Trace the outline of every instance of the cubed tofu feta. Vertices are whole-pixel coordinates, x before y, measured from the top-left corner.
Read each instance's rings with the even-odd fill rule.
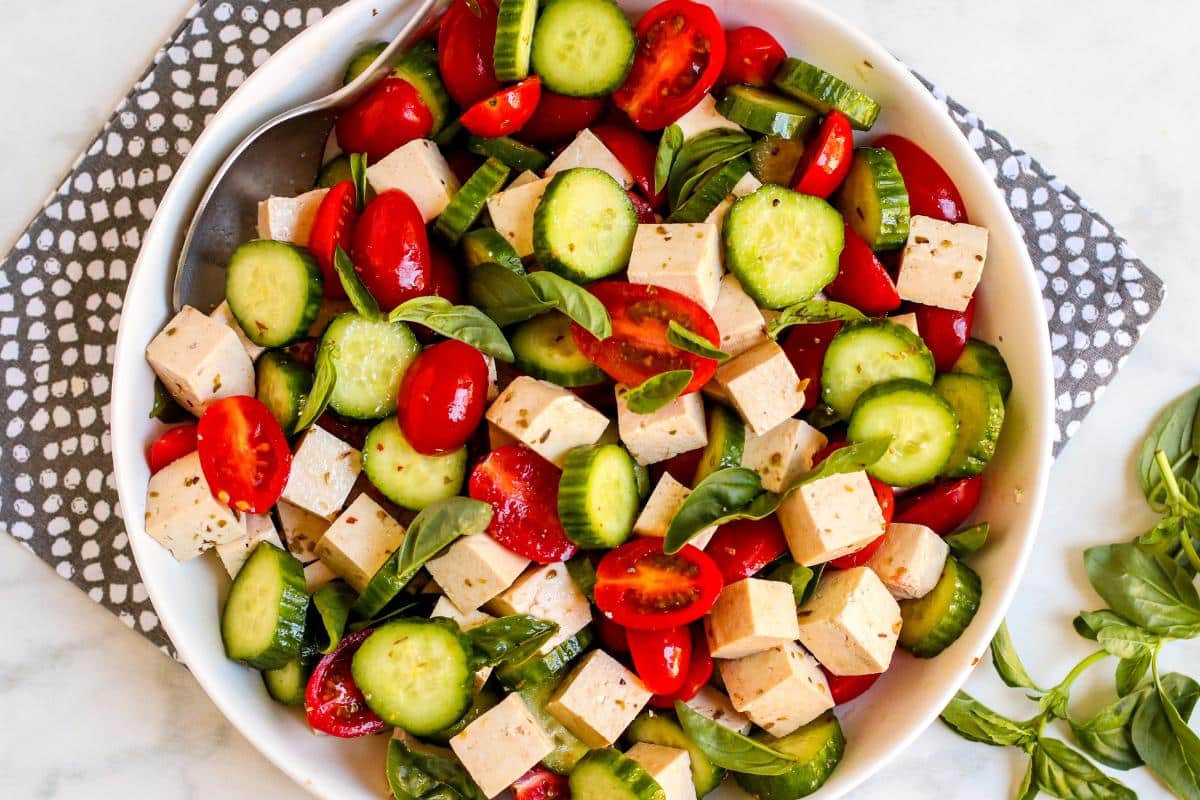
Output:
[[[461,611],[474,611],[512,585],[530,562],[501,545],[484,532],[460,538],[441,554],[428,562],[425,567],[452,603]]]
[[[721,129],[727,129],[741,131],[741,127],[719,113],[716,108],[716,101],[714,97],[706,94],[700,102],[674,123],[682,130],[684,141],[708,130]]]
[[[915,334],[919,335],[917,318],[915,313],[910,312],[887,318],[892,322],[896,324],[901,325],[907,328]]]
[[[593,621],[589,601],[580,591],[563,563],[553,563],[530,568],[508,588],[490,602],[489,609],[500,615],[526,614],[559,624],[559,631],[541,647],[541,652],[546,653],[573,636]]]
[[[549,461],[561,467],[568,451],[579,446],[594,444],[604,433],[609,424],[608,418],[570,391],[552,383],[522,375],[509,384],[487,411],[486,419]]]
[[[511,244],[519,257],[526,257],[534,254],[533,237],[534,214],[551,179],[546,178],[513,186],[488,198],[487,207],[493,225]]]
[[[410,141],[367,169],[366,176],[372,188],[379,194],[392,189],[403,191],[411,198],[421,212],[425,223],[430,222],[444,211],[460,188],[458,181],[436,144],[432,141],[423,139]]]
[[[735,200],[753,193],[764,184],[751,173],[747,172],[734,186],[729,196],[723,200],[717,205],[704,221],[717,225],[718,229],[722,229],[726,217]]]
[[[888,525],[886,537],[882,545],[865,565],[873,570],[896,599],[915,599],[927,595],[938,582],[949,554],[949,548],[944,539],[927,527],[919,524],[893,523]]]
[[[894,652],[902,622],[899,605],[875,572],[865,566],[828,572],[822,578],[813,597],[799,610],[799,641],[834,675],[864,675],[881,673],[888,669]]]
[[[389,515],[380,505],[364,493],[359,495],[333,523],[316,545],[318,558],[360,594],[388,557],[401,546],[405,533],[403,526]]]
[[[794,594],[790,585],[784,582],[752,578],[746,578],[724,587],[705,622],[710,652],[714,658],[727,659],[740,658],[797,638],[798,632]]]
[[[310,191],[296,197],[272,197],[259,203],[258,208],[258,230],[260,238],[287,242],[307,247],[316,214],[329,189],[319,188]]]
[[[512,693],[498,704],[482,714],[449,741],[450,747],[486,797],[491,798],[497,796],[554,749],[554,742],[537,721],[520,694]]]
[[[628,281],[635,284],[648,284],[673,290],[694,300],[710,311],[717,303],[723,271],[720,252],[720,233],[716,225],[709,223],[639,224],[635,235],[628,268]]]
[[[332,519],[340,512],[359,475],[361,468],[361,455],[359,451],[319,426],[312,426],[303,436],[293,456],[290,474],[281,499],[319,516]]]
[[[710,685],[706,685],[690,700],[684,703],[694,711],[732,730],[745,734],[750,732],[752,724],[750,719],[734,708],[732,703],[726,695],[716,688]]]
[[[493,616],[477,610],[462,613],[447,597],[441,596],[437,601],[430,615],[431,618],[446,618],[454,620],[462,630],[467,631],[493,620]],[[487,681],[494,669],[492,666],[485,666],[475,672],[475,691],[479,691]],[[430,584],[437,585],[432,580]]]
[[[793,557],[797,563],[810,566],[855,552],[885,533],[885,521],[866,473],[860,472],[835,475],[808,483],[789,495],[779,507],[777,514]]]
[[[244,331],[234,317],[227,301],[223,301],[209,316],[214,320],[229,327],[238,337],[252,362],[267,348],[255,344],[246,336]]]
[[[266,541],[281,549],[285,549],[272,520],[269,514],[238,514],[246,534],[239,539],[216,545],[215,549],[230,577],[235,577],[256,546],[262,541]]]
[[[329,567],[319,560],[316,560],[304,566],[304,572],[307,591],[311,595],[330,583],[338,577]]]
[[[493,423],[487,422],[487,428],[489,445],[490,449],[494,450],[505,446],[519,443],[519,440],[507,433]]]
[[[718,667],[732,704],[757,725],[776,737],[787,736],[834,706],[828,683],[816,660],[795,642],[787,642],[764,651],[739,659],[718,662]]]
[[[746,294],[736,276],[730,273],[722,277],[716,302],[712,309],[712,316],[720,334],[720,349],[732,356],[737,356],[755,346],[768,341],[764,316],[752,298]]]
[[[241,395],[255,396],[255,376],[253,363],[235,332],[224,324],[207,316],[190,306],[185,306],[150,343],[146,351],[147,360],[170,394],[188,411],[198,417],[214,400]]]
[[[288,550],[305,565],[317,559],[316,546],[331,525],[330,521],[284,501],[280,501],[277,506],[281,530]]]
[[[576,137],[549,165],[544,172],[547,178],[560,172],[574,168],[593,168],[601,170],[609,174],[626,189],[633,185],[633,177],[621,162],[590,129],[584,129]]]
[[[911,218],[908,240],[902,252],[896,289],[902,299],[927,305],[959,311],[966,309],[982,276],[988,248],[988,229],[966,223],[951,223],[918,215]]]
[[[802,381],[781,347],[773,341],[768,340],[721,364],[716,373],[715,380],[725,390],[734,406],[754,433],[762,435],[797,413],[804,407],[806,381]]]
[[[633,530],[636,535],[660,538],[664,537],[671,522],[692,490],[679,482],[668,473],[664,473],[653,491],[635,522]],[[716,526],[710,526],[699,533],[688,543],[703,550],[716,532]]]
[[[512,180],[506,188],[511,189],[541,180],[538,174],[530,170],[525,170]]]
[[[230,507],[214,497],[201,467],[198,453],[193,452],[171,463],[151,476],[148,486],[145,516],[145,532],[170,551],[178,561],[192,559],[211,547],[237,541],[245,536],[245,529],[241,521]]]
[[[607,747],[617,739],[649,701],[651,694],[638,677],[602,650],[593,650],[578,663],[555,691],[546,707],[547,711],[587,745],[594,748]]]
[[[764,487],[767,491],[780,492],[793,485],[799,478],[812,469],[814,455],[828,444],[827,437],[819,430],[799,419],[789,418],[762,435],[750,434],[746,436],[742,465],[759,473]]]
[[[630,411],[624,397],[630,388],[618,383],[616,391],[619,437],[633,456],[642,466],[666,460],[676,455],[705,446],[708,442],[703,402],[698,391],[682,395],[651,414],[640,414]]]
[[[624,754],[632,760],[637,761],[663,790],[662,800],[696,800],[695,786],[692,779],[689,753],[685,750],[639,741]]]

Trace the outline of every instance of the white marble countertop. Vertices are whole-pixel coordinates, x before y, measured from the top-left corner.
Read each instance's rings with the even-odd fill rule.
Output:
[[[1131,455],[1154,413],[1169,399],[1200,381],[1200,363],[1190,356],[1196,329],[1190,298],[1200,295],[1200,273],[1194,265],[1200,231],[1186,203],[1200,178],[1191,140],[1200,123],[1192,69],[1200,6],[1189,0],[1159,0],[1132,13],[1126,0],[1013,0],[967,3],[956,0],[839,0],[837,9],[1065,178],[1129,238],[1133,247],[1168,283],[1169,299],[1146,337],[1056,465],[1037,552],[1008,620],[1031,672],[1046,682],[1056,681],[1088,648],[1071,632],[1069,619],[1080,609],[1099,605],[1087,586],[1079,553],[1086,546],[1125,538],[1144,528],[1150,518],[1131,475]],[[0,537],[0,623],[9,644],[0,650],[0,798],[248,798],[305,796],[228,725],[184,669],[173,663],[11,540]],[[0,95],[9,111],[0,116],[0,252],[8,248],[186,10],[192,0],[0,0]],[[912,748],[854,796],[868,800],[1003,798],[1013,795],[1023,766],[1018,753],[968,744],[936,724]],[[1012,713],[1028,710],[983,664],[967,688]],[[1145,798],[1166,796],[1166,791],[1142,770],[1121,776]],[[1170,661],[1198,660],[1200,649],[1175,644]]]

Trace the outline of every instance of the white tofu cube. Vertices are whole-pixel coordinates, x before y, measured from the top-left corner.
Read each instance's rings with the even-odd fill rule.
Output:
[[[795,642],[787,642],[767,650],[736,660],[718,662],[718,668],[733,705],[757,725],[776,737],[786,736],[815,719],[835,705],[827,681],[816,660]]]
[[[780,492],[793,485],[801,477],[812,469],[814,455],[828,444],[827,437],[819,430],[799,419],[789,418],[762,435],[748,434],[745,442],[742,465],[759,473],[765,489],[774,492]]]
[[[633,177],[622,163],[590,129],[584,129],[576,137],[549,165],[545,171],[545,177],[551,177],[560,172],[574,168],[593,168],[601,170],[609,174],[624,188],[629,189],[633,184]]]
[[[519,187],[531,183],[536,182],[541,179],[538,174],[530,170],[525,170],[512,180],[506,188],[511,189]]]
[[[258,208],[258,230],[260,238],[287,242],[307,247],[316,215],[328,189],[318,188],[293,198],[281,197],[272,197],[259,203]]]
[[[709,223],[657,224],[639,224],[635,235],[628,268],[628,279],[630,283],[653,285],[673,290],[695,301],[711,311],[717,303],[723,271],[720,252],[721,238],[717,226]]]
[[[304,572],[307,591],[311,595],[330,583],[338,577],[329,567],[319,560],[310,563],[304,566]]]
[[[547,711],[587,745],[594,748],[609,746],[618,738],[649,701],[651,693],[636,675],[602,650],[593,650],[578,663],[555,691],[546,707]]]
[[[492,616],[477,610],[462,613],[447,597],[441,596],[437,601],[430,615],[431,618],[446,618],[454,620],[462,630],[467,631],[493,620]],[[479,691],[487,681],[495,668],[491,666],[485,666],[475,672],[475,691]],[[430,584],[437,585],[431,580]]]
[[[682,395],[651,414],[640,414],[630,411],[624,397],[630,388],[619,383],[616,388],[619,437],[633,456],[642,466],[666,460],[676,455],[706,446],[708,440],[703,403],[698,391]]]
[[[444,211],[460,188],[458,181],[436,144],[429,140],[415,140],[407,143],[367,169],[366,177],[372,188],[378,193],[393,190],[403,191],[411,198],[420,211],[425,222],[430,222]]]
[[[768,340],[723,363],[716,372],[715,380],[722,387],[753,433],[763,435],[803,409],[806,381],[801,380],[781,347],[773,341]]]
[[[146,351],[147,360],[172,396],[191,413],[198,416],[215,400],[240,395],[255,396],[255,376],[253,363],[238,337],[228,326],[201,313],[191,306],[185,306],[150,343]]]
[[[461,611],[474,611],[512,585],[530,562],[501,545],[484,532],[458,539],[440,555],[427,562],[426,568],[450,601]]]
[[[711,655],[720,659],[735,659],[768,649],[782,643],[795,640],[798,634],[795,599],[790,585],[784,582],[752,578],[746,578],[724,587],[704,623]]]
[[[375,574],[391,554],[401,546],[405,533],[403,526],[389,515],[380,505],[364,493],[359,495],[333,523],[316,545],[316,552],[320,560],[358,592],[362,592]]]
[[[683,133],[684,141],[708,130],[721,129],[727,129],[741,131],[741,127],[719,113],[716,108],[716,99],[711,95],[705,95],[700,102],[674,123],[679,126]]]
[[[486,419],[547,460],[561,467],[568,451],[576,447],[596,443],[609,425],[608,418],[570,391],[552,383],[522,375],[509,384],[487,411]]]
[[[722,277],[716,302],[712,309],[712,316],[720,334],[720,349],[732,356],[737,356],[755,346],[768,341],[764,316],[752,298],[746,294],[736,276],[730,273]]]
[[[885,541],[865,565],[873,570],[896,599],[915,599],[925,596],[935,587],[940,577],[949,553],[949,546],[940,536],[924,525],[901,523],[888,524]]]
[[[519,257],[526,257],[534,254],[533,237],[534,214],[551,179],[546,178],[513,186],[488,198],[487,207],[493,225],[511,244]]]
[[[966,223],[951,223],[918,215],[911,218],[908,240],[901,255],[897,289],[902,299],[927,305],[959,311],[966,309],[982,276],[988,248],[988,229]]]
[[[514,444],[519,444],[519,440],[504,431],[493,423],[488,422],[487,427],[489,447],[493,450],[506,446]]]
[[[626,757],[638,762],[663,790],[662,800],[696,800],[695,786],[692,779],[690,757],[686,750],[645,742],[638,742],[625,753]]]
[[[319,426],[312,426],[303,436],[293,456],[291,470],[281,498],[287,502],[328,519],[336,517],[342,508],[361,471],[361,455],[359,451]]]
[[[726,217],[735,200],[753,193],[764,184],[748,171],[733,187],[729,196],[720,202],[704,221],[717,225],[719,229],[723,229],[723,224]]]
[[[919,332],[917,318],[915,313],[911,312],[894,316],[888,318],[890,322],[906,327],[915,334],[919,336]]]
[[[902,623],[899,605],[875,572],[865,566],[850,569],[827,572],[822,578],[813,596],[798,612],[800,633],[798,638],[811,653],[834,675],[866,675],[882,673],[889,667]]]
[[[246,336],[244,331],[234,317],[227,301],[223,301],[209,316],[214,320],[229,327],[238,337],[252,362],[267,348],[255,344]]]
[[[563,563],[553,563],[530,568],[508,588],[490,602],[489,609],[499,615],[526,614],[559,624],[559,631],[542,646],[541,653],[547,653],[576,634],[592,621],[591,608],[588,600],[580,591]]]
[[[726,695],[711,685],[705,685],[692,699],[685,702],[688,707],[700,714],[734,731],[745,734],[750,732],[752,725],[751,720],[733,707],[732,701]]]
[[[178,561],[192,559],[211,547],[239,540],[245,536],[243,524],[231,508],[214,497],[201,467],[198,453],[193,451],[156,472],[149,480],[145,516],[145,532],[170,551]]]
[[[664,473],[646,502],[633,527],[633,532],[640,536],[664,538],[671,521],[692,491],[668,473]],[[689,543],[700,549],[705,548],[717,530],[716,526],[710,526],[696,535]]]
[[[216,545],[215,549],[230,577],[235,577],[258,544],[264,540],[283,550],[285,548],[269,514],[252,514],[240,513],[238,515],[246,534],[239,539]]]
[[[520,694],[511,693],[501,702],[481,715],[450,740],[450,747],[486,797],[491,798],[497,796],[554,749],[554,743],[535,718]]]
[[[885,533],[885,521],[866,473],[862,471],[831,476],[806,484],[788,496],[779,507],[777,514],[794,560],[808,567],[855,552]]]
[[[276,506],[284,539],[288,549],[303,565],[317,560],[316,546],[331,525],[329,520],[315,515],[303,509],[281,500]]]

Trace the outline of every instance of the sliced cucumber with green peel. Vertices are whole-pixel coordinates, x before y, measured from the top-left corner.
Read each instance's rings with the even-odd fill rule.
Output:
[[[907,240],[910,223],[910,208],[908,192],[891,151],[880,148],[859,147],[855,150],[853,163],[838,196],[839,207],[847,224],[867,242],[873,250],[879,251],[900,248]]]
[[[557,677],[521,688],[519,693],[529,709],[554,744],[554,750],[540,761],[544,767],[559,774],[567,775],[590,748],[573,734],[552,715],[546,709],[547,703],[561,681]]]
[[[378,419],[395,413],[399,386],[408,366],[421,349],[416,337],[405,323],[368,319],[352,312],[335,317],[326,329],[321,339],[320,349],[331,349],[336,370],[336,379],[330,401],[332,409],[343,416],[360,420]]]
[[[780,66],[773,79],[773,84],[779,90],[824,114],[836,109],[846,116],[854,127],[860,130],[869,130],[873,125],[880,111],[880,106],[875,100],[836,77],[813,65],[796,58],[789,58]]]
[[[739,279],[743,288],[761,307],[780,308],[811,298],[837,276],[839,258],[844,244],[844,229],[841,217],[825,200],[773,185],[766,185],[734,202],[725,221],[723,232],[726,267]]]
[[[744,158],[738,158],[711,170],[701,181],[689,197],[670,213],[667,222],[673,223],[704,222],[717,206],[727,199],[737,184],[750,170],[750,162]]]
[[[804,142],[800,140],[791,140],[773,136],[766,136],[756,141],[748,155],[750,160],[753,174],[760,182],[786,186],[790,186],[794,175],[805,148]]]
[[[307,682],[312,671],[322,655],[313,643],[304,640],[301,645],[299,655],[281,667],[263,671],[262,675],[265,687],[272,699],[284,705],[295,706],[304,704]]]
[[[598,749],[591,751],[580,760],[568,777],[572,800],[667,800],[663,789],[638,762],[612,749]]]
[[[542,266],[572,281],[586,283],[616,274],[627,267],[638,225],[637,215],[631,200],[618,182],[606,172],[593,168],[574,168],[555,174],[534,214],[533,241],[537,259]],[[578,3],[582,0],[562,0],[551,9],[564,5]]]
[[[503,82],[520,81],[528,76],[530,68],[530,56],[534,26],[538,13],[538,0],[500,0],[493,54],[494,70],[497,79]]]
[[[574,660],[590,646],[593,640],[591,628],[585,628],[545,654],[538,652],[519,662],[505,662],[497,667],[494,674],[501,684],[511,690],[519,690],[525,687],[563,674]]]
[[[231,312],[246,335],[253,343],[265,347],[280,347],[305,336],[316,317],[322,301],[322,281],[320,269],[314,257],[305,249],[286,242],[269,240],[255,240],[241,245],[233,252],[226,273],[226,296]]]
[[[951,372],[971,374],[990,379],[995,382],[1003,398],[1007,400],[1013,385],[1011,374],[1003,357],[994,346],[976,339],[969,339],[962,353],[952,367]]]
[[[468,725],[484,713],[498,704],[501,699],[497,693],[491,689],[485,687],[474,694],[470,706],[465,714],[455,723],[449,727],[431,734],[427,734],[424,738],[435,743],[444,745],[448,743],[450,739],[457,735]]]
[[[482,227],[468,232],[462,239],[461,244],[464,262],[468,270],[473,269],[484,263],[494,263],[507,268],[519,274],[524,274],[525,270],[522,261],[510,243],[495,228]]]
[[[315,184],[317,188],[331,188],[339,183],[353,179],[350,164],[349,157],[343,154],[329,161],[321,167]]]
[[[482,137],[471,135],[467,142],[467,149],[471,152],[489,158],[494,158],[516,170],[540,172],[550,163],[550,157],[538,149],[509,137]]]
[[[741,466],[745,445],[745,427],[740,416],[726,407],[718,404],[714,404],[709,407],[707,415],[707,428],[708,442],[703,451],[694,479],[694,486],[714,472],[724,468]]]
[[[302,565],[293,555],[267,542],[261,542],[256,547],[233,581],[221,615],[221,635],[227,657],[261,670],[280,669],[299,656],[302,642],[309,599]]]
[[[452,245],[456,245],[481,214],[488,198],[497,192],[503,187],[511,172],[510,168],[497,159],[489,158],[471,176],[462,186],[436,220],[434,229],[442,239]]]
[[[633,743],[644,742],[685,750],[689,753],[692,777],[697,797],[701,798],[716,789],[726,777],[726,770],[712,763],[706,755],[695,745],[675,719],[661,712],[647,709],[634,720],[624,734],[625,738]]]
[[[727,89],[716,110],[723,116],[747,129],[758,133],[790,139],[802,139],[818,125],[821,114],[811,107],[788,97],[784,97],[756,87],[744,85],[736,85]]]
[[[362,452],[362,470],[369,480],[388,499],[405,508],[418,511],[433,503],[459,494],[465,480],[467,464],[467,450],[465,446],[445,455],[424,455],[414,450],[403,434],[395,417],[389,417],[378,424],[368,433]]]
[[[348,63],[343,76],[343,86],[350,84],[370,67],[387,47],[387,42],[378,42],[367,47],[356,54]]]
[[[557,93],[577,97],[599,97],[609,95],[623,84],[632,64],[637,41],[632,27],[623,10],[613,0],[556,0],[542,11],[534,29],[531,58],[533,71],[540,76],[545,88]]]
[[[393,70],[393,74],[409,82],[418,92],[422,100],[431,113],[433,120],[432,135],[442,131],[449,121],[453,109],[451,99],[440,76],[437,53],[433,41],[423,40],[413,45],[400,59]]]
[[[271,350],[264,353],[255,364],[256,378],[256,396],[269,410],[286,434],[293,431],[302,406],[312,387],[314,377],[313,372],[282,351]]]
[[[921,338],[906,327],[884,319],[873,319],[845,324],[833,339],[826,353],[822,373],[822,392],[824,401],[844,420],[848,420],[860,395],[871,386],[902,378],[912,379],[932,385],[936,369],[933,357]]]
[[[982,590],[980,578],[973,570],[953,556],[949,556],[940,578],[933,590],[922,598],[900,601],[900,607],[903,622],[898,643],[919,658],[931,658],[942,652],[961,636],[973,619],[980,605]]]
[[[837,718],[831,713],[827,713],[793,733],[778,739],[765,733],[755,734],[754,739],[795,760],[796,765],[781,775],[766,776],[736,773],[734,778],[742,789],[760,800],[792,800],[812,794],[822,787],[839,764],[845,749],[845,740]]]
[[[961,373],[947,373],[938,377],[932,388],[954,409],[959,425],[957,444],[944,471],[947,476],[959,478],[977,475],[984,470],[994,454],[1003,425],[1005,413],[1004,400],[996,383],[987,378]]]
[[[629,538],[640,508],[635,461],[620,444],[603,444],[576,448],[569,451],[564,462],[558,491],[557,506],[559,518],[568,538],[583,549],[609,549],[617,547]]]
[[[510,338],[517,369],[540,379],[549,381],[564,387],[575,387],[597,385],[605,380],[605,374],[579,351],[571,331],[572,323],[569,318],[557,311],[552,311],[520,324],[513,331]]]
[[[862,393],[854,407],[847,432],[849,442],[859,442],[891,435],[892,441],[883,457],[866,469],[870,475],[892,486],[907,487],[923,484],[943,474],[954,452],[958,436],[958,421],[952,406],[926,383],[908,379],[903,379],[875,385]]]

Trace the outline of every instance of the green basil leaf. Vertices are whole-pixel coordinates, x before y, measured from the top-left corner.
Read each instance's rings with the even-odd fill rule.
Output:
[[[476,657],[472,666],[474,670],[488,666],[495,666],[509,660],[518,661],[540,647],[558,632],[559,627],[557,623],[528,615],[510,615],[490,621],[464,632],[464,636],[476,650]]]
[[[1172,466],[1185,460],[1188,456],[1197,452],[1196,441],[1195,419],[1200,409],[1200,388],[1196,388],[1177,399],[1162,412],[1143,443],[1138,460],[1138,477],[1142,489],[1149,500],[1163,478],[1155,459],[1156,452],[1161,449]]]
[[[1042,791],[1065,800],[1137,800],[1137,795],[1121,783],[1107,776],[1085,757],[1061,741],[1050,738],[1041,738],[1033,754],[1032,783]]]
[[[355,188],[356,205],[357,211],[361,213],[366,204],[368,188],[366,173],[368,162],[367,153],[352,153],[349,157],[351,179]]]
[[[996,746],[1013,746],[1024,747],[1036,741],[1036,733],[1027,724],[1015,721],[1001,715],[980,703],[965,692],[959,691],[940,715],[941,720],[959,735],[969,740]]]
[[[328,654],[338,645],[345,630],[351,609],[358,594],[341,580],[335,580],[319,589],[312,597],[312,603],[321,620],[323,631],[318,631],[317,644],[322,654]]]
[[[853,307],[839,302],[817,299],[809,299],[784,308],[767,323],[767,332],[770,337],[777,338],[782,331],[794,325],[814,324],[835,321],[855,321],[865,319],[865,315]]]
[[[797,762],[783,753],[728,728],[695,711],[680,701],[676,701],[675,706],[678,719],[689,740],[717,766],[746,774],[765,775],[782,775],[795,767]]]
[[[669,320],[666,338],[668,342],[681,350],[706,358],[722,361],[728,360],[731,356],[721,350],[704,337],[687,329],[675,320]]]
[[[994,665],[997,672],[1006,685],[1016,688],[1023,688],[1041,692],[1043,691],[1029,675],[1018,654],[1008,629],[1006,621],[1002,622],[991,643],[991,652]]]
[[[812,568],[790,561],[785,561],[777,566],[764,577],[769,580],[779,581],[791,585],[797,607],[802,606],[809,594],[810,587],[814,587],[817,574]]]
[[[1134,715],[1132,730],[1132,740],[1137,753],[1147,766],[1165,782],[1180,797],[1189,800],[1200,798],[1200,738],[1190,728],[1161,680],[1156,680],[1155,691],[1143,700]]]
[[[1097,635],[1097,642],[1110,654],[1122,659],[1132,659],[1151,655],[1161,638],[1131,625],[1109,625],[1102,628]]]
[[[404,322],[422,325],[443,336],[463,342],[499,360],[511,363],[514,359],[512,349],[500,328],[491,318],[474,306],[453,304],[444,298],[437,296],[422,296],[407,300],[393,310],[388,316],[389,322]]]
[[[840,416],[829,406],[823,403],[819,403],[808,415],[807,422],[814,427],[820,430],[823,430],[841,422]]]
[[[1123,770],[1139,767],[1144,763],[1134,745],[1132,735],[1133,720],[1140,704],[1153,694],[1157,700],[1157,688],[1151,684],[1121,698],[1112,704],[1101,709],[1090,719],[1082,723],[1071,722],[1072,731],[1079,745],[1090,755],[1106,765]],[[1200,684],[1188,677],[1178,673],[1169,673],[1161,677],[1161,685],[1184,720],[1189,718],[1200,696]]]
[[[1159,521],[1156,525],[1136,539],[1137,543],[1147,549],[1157,549],[1161,548],[1172,549],[1179,543],[1180,537],[1184,530],[1185,521],[1180,516],[1168,516]]]
[[[763,492],[760,475],[751,469],[739,467],[729,467],[715,471],[701,481],[686,498],[669,524],[664,540],[664,553],[676,553],[696,535],[712,525],[718,525],[736,518],[737,513]]]
[[[680,396],[683,391],[691,381],[694,374],[692,370],[669,370],[653,376],[641,384],[628,390],[623,396],[628,410],[636,414],[650,414],[659,410]]]
[[[584,288],[553,273],[543,271],[528,275],[525,279],[541,301],[550,304],[600,340],[609,338],[612,334],[611,319],[607,310],[598,298]]]
[[[1119,661],[1115,674],[1115,687],[1118,695],[1123,697],[1135,692],[1152,665],[1152,651],[1148,651],[1129,658],[1124,658]]]
[[[1073,621],[1076,632],[1082,637],[1093,641],[1097,640],[1098,633],[1105,627],[1112,625],[1128,626],[1129,622],[1110,610],[1104,609],[1091,612],[1081,612]]]
[[[1032,758],[1030,758],[1015,800],[1034,800],[1040,792],[1039,787],[1033,782],[1033,763]]]
[[[410,740],[392,738],[389,743],[386,767],[388,783],[396,800],[486,800],[485,796],[452,752]]]
[[[292,433],[300,433],[312,425],[326,410],[330,402],[337,379],[336,362],[338,351],[336,343],[330,342],[324,347],[319,348],[316,357],[313,384],[303,402]]]
[[[981,549],[986,543],[989,533],[989,524],[985,522],[962,530],[946,537],[946,541],[954,555],[961,559]]]
[[[828,565],[828,562],[816,564],[813,568],[813,577],[805,588],[803,593],[798,602],[798,606],[803,606],[811,600],[819,587],[822,576]]]
[[[1071,686],[1073,679],[1069,680],[1055,687],[1038,699],[1039,710],[1047,713],[1058,719],[1069,719],[1068,707],[1069,703]]]
[[[682,129],[676,124],[672,124],[664,130],[658,146],[654,167],[654,192],[658,194],[665,190],[672,166],[684,142]]]
[[[671,209],[677,208],[688,199],[690,193],[709,171],[742,156],[754,145],[749,136],[742,132],[729,129],[714,129],[697,134],[684,142],[671,169],[667,184],[668,199]]]
[[[1200,635],[1200,599],[1189,575],[1175,562],[1163,555],[1150,553],[1133,544],[1124,543],[1090,548],[1084,554],[1085,565],[1092,586],[1114,611],[1135,625],[1162,636],[1185,639]]]
[[[555,304],[542,299],[524,276],[498,264],[484,263],[471,270],[467,283],[467,294],[469,302],[479,308],[497,324],[503,327],[530,319],[555,308]]]
[[[334,259],[334,266],[344,291],[355,310],[361,316],[374,322],[384,318],[376,300],[361,281],[350,258],[339,245],[335,250]]]
[[[161,380],[156,377],[154,384],[154,401],[148,417],[167,424],[175,423],[193,419],[192,415],[176,402]]]
[[[595,567],[586,555],[580,555],[566,561],[566,569],[576,586],[589,602],[593,602],[596,579]]]

